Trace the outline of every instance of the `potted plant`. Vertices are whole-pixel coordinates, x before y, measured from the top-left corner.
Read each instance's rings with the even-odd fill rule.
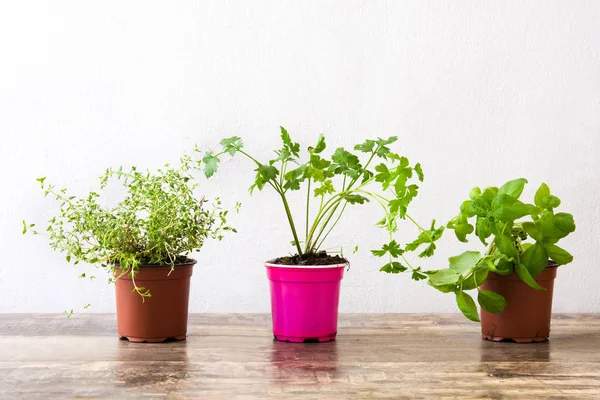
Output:
[[[314,147],[309,147],[304,161],[300,161],[300,144],[293,141],[285,128],[281,127],[282,147],[276,150],[274,159],[262,162],[246,152],[239,136],[221,140],[222,151],[218,153],[210,151],[205,153],[202,160],[205,166],[205,173],[209,178],[216,170],[221,156],[240,154],[252,161],[256,168],[256,178],[249,190],[271,188],[279,196],[291,231],[292,241],[296,254],[275,258],[265,263],[270,286],[274,338],[278,340],[294,342],[335,340],[337,332],[337,323],[340,283],[345,269],[350,264],[341,254],[329,254],[322,250],[326,239],[339,222],[348,206],[364,204],[371,201],[381,205],[386,213],[380,224],[387,227],[391,234],[396,230],[397,220],[406,217],[406,209],[418,191],[418,185],[408,182],[413,178],[424,179],[420,164],[411,167],[407,158],[392,152],[388,146],[398,138],[368,140],[354,147],[357,152],[365,154],[365,161],[361,161],[359,156],[341,147],[336,149],[330,157],[323,156],[326,146],[325,137],[320,135]],[[404,256],[398,244],[392,240],[379,251],[391,258],[384,268],[397,273],[406,268],[396,259]],[[306,205],[302,213],[303,231],[298,220],[294,218],[288,199],[290,192],[300,190],[303,184],[306,192],[302,197]],[[374,185],[392,193],[391,199],[373,190]]]
[[[100,179],[100,193],[93,191],[82,197],[69,195],[66,189],[59,189],[45,182],[45,178],[38,179],[45,194],[60,202],[60,212],[50,219],[45,231],[37,231],[34,224],[23,223],[23,234],[29,230],[38,235],[47,235],[53,249],[65,253],[67,262],[82,262],[101,267],[110,274],[109,282],[115,282],[118,331],[119,337],[136,342],[160,342],[170,339],[182,340],[186,338],[190,281],[195,261],[188,256],[191,252],[200,250],[206,238],[222,239],[222,231],[234,231],[226,222],[227,211],[223,210],[218,199],[208,208],[206,199],[195,195],[198,184],[191,172],[198,166],[188,156],[184,156],[179,167],[166,166],[153,173],[132,167],[129,171],[108,168]],[[107,200],[101,193],[114,180],[124,187],[126,194],[120,202],[112,207],[106,206]]]
[[[551,194],[548,186],[544,182],[535,193],[534,204],[523,203],[519,199],[528,180],[520,178],[508,182],[500,187],[489,187],[482,191],[476,187],[470,192],[470,199],[462,203],[459,214],[448,223],[447,228],[453,229],[458,240],[467,243],[467,236],[474,233],[487,248],[483,255],[478,251],[467,251],[449,259],[449,268],[435,271],[426,271],[430,285],[444,293],[454,293],[458,307],[468,319],[480,322],[475,301],[466,291],[477,289],[477,300],[481,308],[481,324],[483,338],[495,341],[510,340],[517,342],[537,342],[547,340],[550,330],[553,286],[558,266],[570,263],[574,257],[556,244],[576,229],[572,214],[554,211],[561,203],[559,198]]]

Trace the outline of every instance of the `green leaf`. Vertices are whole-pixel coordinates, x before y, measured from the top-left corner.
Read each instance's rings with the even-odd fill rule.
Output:
[[[275,180],[280,172],[274,166],[268,165],[260,165],[257,170],[257,171],[264,180],[265,182],[271,180]]]
[[[421,268],[419,267],[412,271],[411,279],[415,280],[416,281],[424,280],[428,278],[425,274],[421,272]]]
[[[423,182],[424,178],[424,176],[421,165],[422,164],[418,163],[414,166],[414,170],[417,175],[419,181]]]
[[[300,147],[299,143],[293,143],[289,134],[286,129],[282,126],[280,126],[281,136],[282,140],[284,144],[284,148],[291,154],[298,158],[299,155]]]
[[[307,169],[307,165],[301,165],[301,166],[286,173],[284,177],[286,181],[284,185],[284,189],[296,190],[300,190],[300,183],[306,178],[305,173]]]
[[[480,322],[478,314],[476,305],[473,299],[469,294],[462,291],[456,292],[456,300],[458,307],[465,316],[469,319],[475,322]]]
[[[369,199],[363,196],[356,194],[348,194],[343,197],[348,203],[353,204],[364,204],[365,202],[369,202]]]
[[[481,217],[478,216],[476,222],[476,234],[483,244],[487,245],[486,239],[493,233],[493,226],[487,218]]]
[[[541,272],[543,271],[547,264],[548,260],[548,255],[542,243],[537,242],[526,249],[521,258],[521,262],[526,266],[530,274],[535,277]]]
[[[460,274],[462,274],[468,271],[474,267],[478,263],[481,258],[481,253],[476,251],[466,251],[459,255],[451,257],[448,259],[451,269]]]
[[[342,148],[337,148],[332,157],[333,164],[330,167],[331,170],[337,174],[343,174],[355,179],[359,177],[361,173],[362,168],[359,161],[358,157],[348,152]]]
[[[457,235],[465,236],[473,232],[475,228],[470,224],[467,223],[463,224],[458,224],[454,227],[454,231],[455,231]]]
[[[495,237],[494,242],[501,253],[509,257],[513,257],[517,255],[517,250],[515,246],[514,239],[510,236],[504,234],[500,234]]]
[[[542,230],[542,227],[540,223],[528,222],[524,222],[522,225],[525,232],[532,238],[537,241],[543,241],[544,237]]]
[[[481,190],[479,187],[475,187],[471,190],[470,195],[470,199],[473,200],[479,196],[481,195]]]
[[[322,152],[326,147],[325,139],[323,134],[320,134],[316,145],[313,149],[312,147],[311,153],[317,154]]]
[[[504,258],[499,258],[501,259],[497,259],[494,263],[486,264],[488,268],[492,271],[504,276],[510,275],[513,271],[513,263],[512,263]]]
[[[40,184],[40,186],[43,190],[44,186],[44,182],[46,178],[47,177],[39,177],[41,178],[37,178],[36,181],[38,181]]]
[[[541,185],[536,192],[534,198],[534,202],[537,207],[541,208],[545,208],[544,205],[544,201],[543,203],[544,198],[550,195],[550,190],[546,183],[542,183]]]
[[[354,149],[362,152],[369,153],[373,151],[375,147],[375,141],[367,139],[364,143],[355,145]]]
[[[545,208],[550,210],[557,207],[561,204],[561,200],[558,197],[551,195],[544,198],[543,202],[545,206]]]
[[[383,188],[385,191],[389,186],[391,176],[390,172],[388,168],[384,163],[381,163],[375,167],[375,171],[379,173],[375,175],[375,179],[377,183],[378,182],[384,183]]]
[[[517,272],[517,273],[523,282],[524,282],[531,287],[537,290],[546,290],[546,289],[540,286],[531,275],[526,266],[520,263],[518,263],[514,265]]]
[[[202,160],[205,166],[204,167],[205,177],[209,178],[215,173],[218,167],[218,165],[219,159],[211,152],[207,152],[203,158]]]
[[[573,256],[568,252],[560,247],[553,244],[547,244],[545,248],[549,257],[559,265],[564,265],[569,263],[573,261]]]
[[[469,205],[469,213],[472,215],[477,215],[482,217],[486,217],[488,213],[491,209],[490,201],[483,197],[480,196],[473,199]]]
[[[428,275],[430,284],[435,287],[439,286],[452,285],[457,285],[459,282],[462,276],[453,269],[448,268],[434,271],[430,271],[424,272]]]
[[[554,217],[554,222],[556,227],[565,234],[563,237],[570,233],[575,232],[576,226],[574,220],[573,215],[566,213],[560,212],[562,213],[557,213]]]
[[[435,243],[431,243],[427,246],[426,246],[424,250],[420,253],[418,255],[419,258],[432,257],[436,248],[436,247]]]
[[[478,294],[478,302],[483,309],[491,313],[496,314],[502,312],[505,308],[507,304],[506,300],[503,296],[488,290],[480,290]]]
[[[524,203],[506,194],[498,194],[491,203],[492,214],[497,220],[504,221],[512,221],[520,218],[533,212],[532,208],[533,206]]]
[[[383,256],[389,252],[390,256],[396,258],[403,254],[404,252],[400,246],[396,241],[397,240],[393,240],[388,244],[384,244],[381,250],[371,250],[372,254],[379,257]]]
[[[237,152],[243,148],[243,143],[240,137],[236,136],[233,137],[224,139],[220,142],[220,143],[224,151],[229,153],[229,154],[233,156]]]
[[[510,196],[516,199],[518,199],[522,193],[525,185],[528,181],[522,177],[518,179],[512,180],[506,183],[500,187],[498,191],[498,195],[503,194]]]
[[[314,197],[323,196],[328,193],[330,193],[331,194],[335,192],[335,189],[331,180],[327,179],[328,180],[324,181],[320,187],[315,188],[314,193]]]
[[[23,229],[22,230],[22,234],[26,234],[27,232],[27,228],[28,228],[25,220],[22,220]]]
[[[396,274],[406,271],[407,269],[405,266],[398,262],[390,262],[381,267],[380,271]]]
[[[470,290],[475,289],[483,284],[487,279],[489,271],[485,266],[485,264],[480,264],[475,268],[473,272],[464,279],[462,283],[462,290]]]

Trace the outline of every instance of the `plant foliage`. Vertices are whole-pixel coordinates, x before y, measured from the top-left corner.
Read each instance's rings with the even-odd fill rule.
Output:
[[[481,308],[492,313],[499,313],[506,307],[506,300],[500,294],[480,289],[490,272],[506,275],[516,272],[522,281],[537,290],[546,290],[536,282],[535,277],[542,272],[550,259],[562,266],[569,263],[574,259],[570,253],[557,245],[560,240],[576,230],[572,214],[554,211],[561,203],[559,198],[551,194],[548,186],[544,182],[534,195],[534,204],[523,203],[519,199],[528,180],[521,178],[510,181],[499,187],[489,187],[482,191],[478,186],[471,191],[469,200],[464,201],[461,205],[459,214],[448,223],[447,227],[453,230],[459,241],[466,242],[469,235],[473,234],[488,248],[484,255],[477,251],[467,251],[457,256],[449,258],[449,268],[440,270],[426,272],[429,285],[445,293],[455,293],[457,305],[466,317],[474,321],[479,321],[476,304],[472,297],[465,291],[478,289],[477,300]]]
[[[68,194],[67,189],[58,189],[40,177],[38,181],[45,195],[53,197],[60,205],[58,214],[49,220],[45,231],[37,231],[35,224],[23,223],[23,233],[30,231],[36,235],[47,235],[52,249],[65,253],[66,261],[76,264],[83,262],[101,267],[110,272],[109,282],[125,274],[134,277],[140,265],[168,265],[172,268],[179,262],[186,260],[189,253],[200,250],[206,238],[222,239],[223,231],[236,231],[225,223],[228,211],[223,209],[218,197],[209,208],[206,199],[196,197],[195,191],[199,185],[192,173],[198,165],[188,156],[183,156],[179,167],[167,165],[153,173],[132,167],[129,171],[108,168],[100,179],[100,192],[92,191],[82,198]],[[111,180],[117,180],[126,190],[126,195],[115,207],[103,207],[101,194]],[[152,296],[148,289],[137,286],[133,278],[134,288],[143,298]],[[85,272],[79,277],[86,278]]]
[[[408,218],[414,222],[407,213],[408,206],[417,195],[419,188],[415,181],[422,181],[424,176],[420,164],[410,165],[408,159],[392,151],[390,145],[397,141],[397,137],[369,139],[350,150],[343,147],[336,148],[329,156],[324,155],[327,145],[322,133],[314,146],[308,148],[302,161],[300,143],[294,142],[286,129],[280,126],[282,146],[274,151],[274,157],[267,161],[260,161],[245,151],[242,141],[238,136],[221,140],[222,152],[207,151],[203,156],[204,170],[207,177],[213,176],[223,154],[235,155],[239,153],[253,162],[256,174],[254,182],[250,187],[251,192],[269,187],[279,195],[292,233],[292,243],[301,258],[318,252],[349,206],[362,205],[373,202],[381,206],[385,215],[378,225],[387,229],[390,235],[390,243],[384,245],[382,249],[372,251],[379,256],[387,255],[389,261],[381,270],[397,273],[408,269],[396,259],[403,258],[404,249],[392,239],[392,234],[396,231],[398,220]],[[288,200],[289,192],[298,191],[305,187],[305,208],[303,218],[305,236],[301,238],[300,223],[293,217]],[[413,250],[425,243],[429,249],[424,250],[424,256],[432,253],[435,246],[432,241],[444,228],[425,230],[419,226],[421,237],[411,245]],[[316,214],[311,215],[311,202],[317,202]],[[413,276],[423,279],[422,274],[417,270]]]

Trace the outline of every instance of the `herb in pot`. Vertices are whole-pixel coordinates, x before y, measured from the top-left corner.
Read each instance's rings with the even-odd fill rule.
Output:
[[[422,243],[429,242],[433,245],[427,252],[432,253],[435,246],[429,238],[429,230],[422,229],[407,213],[408,204],[418,195],[418,186],[413,179],[423,180],[423,172],[419,163],[411,167],[408,159],[393,152],[388,145],[397,141],[397,137],[370,139],[353,147],[356,154],[339,146],[330,157],[323,156],[326,146],[324,135],[320,135],[316,144],[307,149],[307,160],[300,161],[300,144],[293,141],[285,128],[281,127],[282,147],[274,151],[276,157],[267,161],[260,161],[246,151],[239,136],[221,140],[222,151],[217,153],[212,151],[205,152],[203,159],[205,175],[209,178],[217,169],[221,156],[225,154],[234,155],[238,153],[252,161],[256,167],[256,178],[249,191],[270,187],[279,195],[290,227],[297,255],[291,257],[293,263],[305,264],[323,258],[322,246],[343,215],[349,205],[360,205],[373,201],[383,208],[385,216],[378,224],[389,231],[391,241],[375,252],[380,256],[388,255],[390,261],[382,269],[397,273],[408,269],[396,258],[403,258],[404,249],[391,237],[397,228],[398,220],[406,218],[414,222],[427,239],[423,239]],[[301,224],[293,215],[288,200],[289,191],[299,191],[303,184],[306,190],[304,211]],[[311,202],[317,202],[316,214],[311,215]],[[422,244],[414,243],[413,249]]]
[[[60,213],[49,220],[45,231],[38,231],[34,224],[23,223],[23,233],[31,231],[34,235],[47,235],[52,248],[66,254],[66,261],[76,264],[82,262],[102,267],[110,273],[109,283],[119,276],[132,275],[134,289],[143,299],[151,296],[150,289],[135,285],[135,276],[140,266],[171,266],[171,270],[178,264],[191,261],[187,256],[193,251],[199,251],[207,238],[221,239],[224,231],[236,231],[226,223],[228,211],[222,209],[220,201],[217,197],[211,207],[207,207],[207,200],[194,194],[199,185],[192,173],[198,165],[188,156],[183,156],[178,167],[167,165],[153,173],[132,167],[129,171],[108,168],[100,179],[100,192],[93,191],[83,197],[72,196],[67,191],[46,183],[45,178],[38,179],[45,196],[50,196],[60,203]],[[105,207],[101,205],[102,198],[101,193],[114,178],[126,189],[127,194],[115,207]],[[86,278],[85,272],[79,277]]]
[[[560,199],[550,193],[549,188],[544,182],[535,193],[534,204],[528,204],[519,200],[527,180],[520,178],[508,182],[500,187],[489,187],[482,191],[478,186],[471,191],[470,198],[461,204],[460,213],[448,223],[447,228],[454,230],[457,240],[467,243],[467,236],[474,233],[488,249],[483,255],[478,251],[468,251],[449,259],[450,268],[426,272],[430,285],[444,293],[454,293],[458,307],[467,318],[474,321],[479,321],[476,303],[466,291],[478,289],[477,300],[482,309],[494,314],[502,312],[507,304],[503,296],[492,291],[479,289],[491,273],[507,276],[515,272],[521,280],[534,289],[546,290],[534,280],[547,266],[550,259],[559,265],[569,264],[573,259],[571,254],[557,245],[560,240],[576,230],[572,214],[561,212],[555,213],[555,209],[561,204]]]

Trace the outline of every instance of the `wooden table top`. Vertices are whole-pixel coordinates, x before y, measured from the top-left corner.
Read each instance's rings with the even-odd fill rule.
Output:
[[[460,315],[418,314],[349,314],[340,316],[338,340],[334,342],[297,344],[277,342],[272,339],[269,314],[190,314],[188,341],[159,344],[133,343],[117,340],[115,314],[81,314],[68,319],[64,315],[46,314],[0,314],[0,399],[18,399],[107,398],[111,399],[258,398],[395,398],[520,399],[600,399],[600,315],[580,314],[557,314],[553,316],[551,339],[548,343],[524,344],[488,342],[480,339],[479,325],[468,321]]]

